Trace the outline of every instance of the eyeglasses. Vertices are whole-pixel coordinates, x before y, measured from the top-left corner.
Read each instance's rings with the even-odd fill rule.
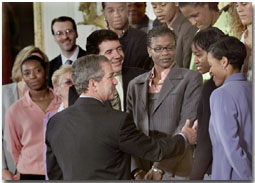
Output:
[[[60,37],[64,35],[69,35],[73,33],[75,31],[72,29],[66,29],[64,32],[60,31],[58,31],[54,34],[59,37]]]
[[[173,45],[171,46],[165,47],[161,47],[151,48],[154,52],[159,53],[163,52],[164,50],[169,51],[174,51],[175,50],[175,46]]]

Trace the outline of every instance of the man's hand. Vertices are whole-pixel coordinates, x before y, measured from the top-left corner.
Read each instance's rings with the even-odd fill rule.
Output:
[[[5,180],[13,180],[14,174],[12,174],[9,170],[5,169],[2,169],[2,179]]]
[[[162,180],[163,174],[162,173],[153,171],[153,169],[150,169],[147,173],[144,178],[146,180]]]
[[[193,125],[192,129],[196,130],[197,133],[198,125],[198,120],[195,120],[194,124]]]
[[[184,134],[187,139],[188,143],[192,145],[197,143],[197,123],[196,121],[191,129],[190,125],[190,121],[191,120],[187,119],[185,124],[184,127],[183,127],[181,132]]]

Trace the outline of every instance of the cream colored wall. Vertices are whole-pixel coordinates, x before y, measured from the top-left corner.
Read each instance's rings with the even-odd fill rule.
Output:
[[[48,56],[50,60],[59,55],[60,51],[59,47],[58,46],[55,42],[51,33],[51,23],[52,19],[53,19],[60,16],[69,16],[73,18],[76,22],[77,23],[83,21],[82,13],[78,10],[79,6],[79,2],[43,2],[42,5],[43,12],[44,36],[44,44],[45,52]],[[79,36],[77,40],[77,44],[81,46],[84,50],[86,43],[86,39],[89,34],[95,30],[99,29],[98,27],[91,25],[78,25],[77,27]],[[155,17],[152,10],[151,5],[152,4],[148,3],[147,4],[146,14],[152,19],[156,18]],[[101,5],[102,4],[98,2],[98,14],[100,14]]]

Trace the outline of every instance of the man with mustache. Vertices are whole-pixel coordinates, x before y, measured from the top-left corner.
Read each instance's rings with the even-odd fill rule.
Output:
[[[48,86],[53,87],[51,79],[54,72],[59,69],[62,65],[72,65],[75,60],[80,57],[86,55],[86,53],[82,48],[77,45],[76,44],[76,40],[78,37],[77,29],[75,21],[70,17],[62,16],[52,20],[51,27],[52,34],[56,43],[58,44],[61,50],[61,54],[57,56],[57,57],[50,61],[49,76],[48,82]]]
[[[149,31],[147,38],[147,50],[154,63],[152,70],[137,77],[129,83],[127,94],[127,112],[133,115],[137,128],[147,135],[157,139],[164,137],[168,135],[173,135],[180,132],[181,128],[184,126],[186,119],[195,120],[196,116],[196,112],[201,91],[202,85],[202,77],[198,72],[192,71],[185,68],[181,68],[175,63],[176,41],[174,32],[165,26],[158,26]],[[192,163],[192,149],[187,149],[184,155],[177,157],[164,160],[158,163],[148,161],[134,156],[131,167],[134,172],[135,179],[139,180],[143,179],[164,180],[179,180],[188,179]]]
[[[97,30],[95,31],[89,35],[87,39],[86,50],[88,54],[96,54],[103,55],[111,61],[111,63],[113,70],[115,74],[115,79],[117,79],[118,83],[116,86],[116,89],[119,96],[120,101],[120,108],[118,108],[118,110],[125,111],[126,101],[126,94],[129,81],[131,80],[137,76],[144,73],[145,72],[143,69],[127,67],[122,67],[122,65],[124,61],[124,53],[118,37],[116,33],[110,30]],[[69,91],[69,106],[73,104],[76,100],[78,97],[78,95],[76,91],[74,86],[72,86]]]

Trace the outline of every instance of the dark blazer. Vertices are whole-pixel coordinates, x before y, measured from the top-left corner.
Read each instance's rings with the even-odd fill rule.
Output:
[[[145,70],[139,68],[129,67],[123,67],[122,70],[123,89],[124,95],[124,109],[126,109],[126,101],[127,89],[129,82],[137,76],[142,74],[146,72]],[[75,103],[75,102],[79,96],[74,86],[71,86],[69,89],[69,94],[68,98],[69,106]]]
[[[176,17],[176,18],[172,25],[173,30],[176,36],[176,53],[175,60],[179,67],[184,68],[189,68],[190,64],[191,58],[192,53],[191,46],[194,36],[198,30],[198,28],[197,27],[192,25],[188,19],[181,13]]]
[[[144,134],[137,130],[131,116],[126,113],[107,107],[97,99],[91,98],[79,98],[73,105],[53,116],[49,121],[46,134],[47,156],[47,173],[50,180],[89,180],[127,180],[131,178],[130,173],[130,168],[131,154],[153,161],[158,161],[165,157],[174,156],[183,153],[185,148],[185,141],[183,137],[179,135],[158,140],[153,139],[144,135]]]
[[[123,66],[126,67],[135,67],[142,68],[148,70],[150,69],[153,64],[153,63],[148,54],[147,49],[146,40],[147,34],[142,31],[139,30],[131,27],[129,27],[126,31],[122,37],[120,37],[120,42],[123,48],[124,54],[125,56]]]
[[[212,162],[212,146],[209,134],[209,122],[211,114],[210,107],[210,98],[211,94],[216,88],[214,81],[211,79],[205,83],[203,87],[201,96],[198,107],[197,113],[198,125],[197,140],[197,144],[195,152],[195,157],[190,176],[191,181],[192,180],[203,180],[204,176],[204,174],[211,174]]]
[[[58,56],[54,58],[54,59],[50,61],[48,82],[48,86],[52,88],[53,86],[51,78],[52,78],[53,73],[57,70],[62,66],[62,62],[61,55],[58,55]],[[78,58],[86,55],[86,51],[81,48],[80,46],[79,49]]]

